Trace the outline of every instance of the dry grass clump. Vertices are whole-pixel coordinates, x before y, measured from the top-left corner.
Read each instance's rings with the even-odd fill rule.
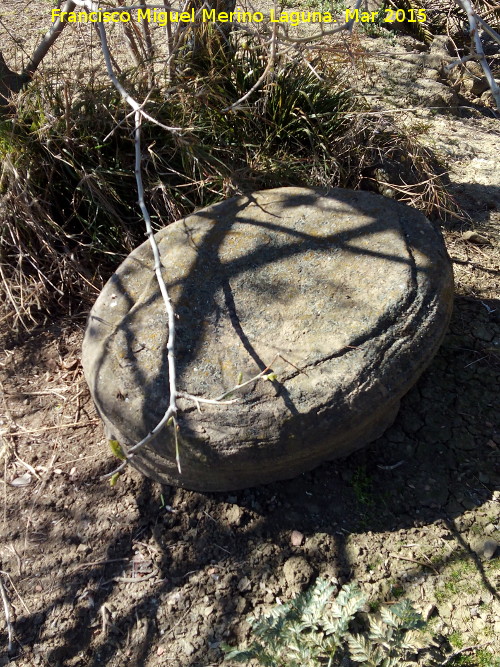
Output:
[[[411,19],[401,22],[394,22],[390,27],[404,31],[427,44],[431,43],[435,35],[447,34],[458,47],[470,44],[470,39],[467,14],[459,5],[447,0],[381,0],[381,8],[403,9]],[[500,11],[498,4],[491,0],[475,0],[473,5],[480,16],[489,23],[494,29],[498,30]],[[426,21],[413,21],[419,9],[425,9]]]
[[[325,75],[321,82],[303,62],[278,60],[269,81],[236,110],[224,111],[253,86],[267,66],[265,53],[258,44],[229,48],[209,31],[194,51],[186,54],[175,83],[164,89],[148,90],[139,71],[123,75],[127,86],[138,100],[148,97],[147,111],[165,125],[185,128],[176,134],[152,125],[143,127],[143,167],[146,196],[157,229],[197,208],[239,192],[286,185],[370,187],[406,201],[429,213],[446,213],[452,208],[431,156],[384,117],[367,117],[339,70],[320,62],[314,63]],[[133,161],[132,120],[122,120],[128,111],[109,84],[46,77],[33,83],[15,101],[13,111],[0,122],[0,154],[3,162],[0,180],[0,319],[14,315],[14,324],[27,326],[53,311],[55,306],[73,309],[76,302],[87,309],[90,297],[99,289],[119,260],[144,238],[136,200]]]
[[[470,43],[470,37],[468,33],[468,20],[465,11],[455,3],[451,3],[446,0],[421,0],[421,6],[426,9],[427,23],[434,34],[447,34],[455,40],[459,42],[465,41]],[[500,17],[500,9],[497,3],[491,0],[476,0],[473,4],[474,8],[483,19],[489,22],[492,27],[496,29],[498,28]]]
[[[97,290],[101,283],[99,276],[102,261],[110,265],[109,259],[133,247],[132,238],[125,221],[132,218],[121,193],[124,178],[129,177],[129,188],[134,181],[129,172],[113,166],[113,157],[98,147],[102,131],[113,122],[102,97],[100,102],[81,99],[71,107],[65,106],[68,86],[59,89],[45,81],[37,83],[17,98],[15,113],[0,122],[0,156],[2,160],[0,179],[0,290],[6,315],[15,314],[15,323],[26,326],[58,304],[68,307],[74,296]]]

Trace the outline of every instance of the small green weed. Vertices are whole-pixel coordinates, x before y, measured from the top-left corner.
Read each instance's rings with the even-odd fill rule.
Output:
[[[461,634],[459,632],[455,631],[448,636],[448,640],[452,647],[456,649],[461,649],[464,645],[463,639]]]
[[[403,587],[398,585],[391,585],[390,590],[390,595],[394,600],[398,600],[403,596],[405,591]]]
[[[429,639],[421,632],[426,624],[407,599],[389,607],[383,605],[377,613],[369,613],[367,622],[363,623],[358,615],[366,602],[366,598],[355,585],[344,585],[334,600],[335,587],[319,578],[310,589],[296,597],[292,602],[274,607],[268,612],[259,616],[252,616],[248,619],[256,638],[248,647],[241,649],[225,646],[226,660],[245,663],[252,659],[267,667],[317,667],[324,665],[335,667],[346,664],[350,660],[366,667],[392,667],[409,664],[407,659],[429,645]],[[356,624],[358,632],[351,630]]]
[[[352,486],[356,497],[359,503],[370,506],[374,504],[374,500],[372,492],[372,482],[364,466],[360,466],[354,473],[352,479]]]
[[[489,649],[479,649],[469,654],[465,654],[458,655],[447,664],[453,667],[500,667],[500,657],[495,656]]]

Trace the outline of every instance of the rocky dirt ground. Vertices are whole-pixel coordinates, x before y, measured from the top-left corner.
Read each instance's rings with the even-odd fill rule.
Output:
[[[114,489],[99,478],[114,466],[83,378],[79,361],[84,318],[61,319],[5,345],[0,351],[0,426],[3,475],[0,528],[0,578],[13,629],[13,650],[8,654],[5,614],[0,610],[0,665],[163,665],[174,667],[208,667],[222,664],[221,642],[242,643],[249,637],[248,614],[291,597],[321,575],[339,583],[356,580],[374,605],[408,596],[423,613],[440,646],[443,664],[493,666],[500,651],[500,433],[498,389],[500,385],[500,256],[498,246],[500,199],[498,148],[500,132],[488,106],[466,97],[455,97],[452,110],[414,111],[404,121],[448,163],[451,190],[471,219],[444,229],[457,280],[455,309],[449,332],[433,364],[405,398],[395,423],[377,442],[344,460],[328,463],[296,479],[232,493],[210,494],[159,486],[130,469]],[[371,41],[368,48],[412,53],[412,45],[380,38]],[[399,81],[411,93],[422,72],[419,63]],[[383,65],[370,74],[383,88]],[[372,103],[389,107],[391,95],[381,95]]]

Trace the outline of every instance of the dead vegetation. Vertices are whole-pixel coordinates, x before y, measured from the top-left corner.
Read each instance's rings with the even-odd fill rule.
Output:
[[[137,34],[130,54],[121,52],[116,65],[123,81],[137,99],[147,98],[147,109],[161,124],[182,129],[173,133],[153,125],[143,127],[144,156],[143,163],[146,197],[156,229],[200,207],[237,193],[281,185],[364,187],[401,199],[433,216],[448,218],[459,211],[445,187],[445,168],[390,116],[369,114],[366,103],[349,89],[349,59],[336,48],[277,58],[272,75],[242,106],[230,108],[261,80],[267,66],[267,51],[258,40],[226,45],[218,32],[208,29],[197,34],[196,51],[177,55],[175,80],[160,78],[156,60],[150,69],[133,65],[139,51],[146,53],[146,45]],[[2,292],[1,317],[15,327],[27,327],[48,317],[50,312],[73,312],[77,301],[85,308],[116,265],[142,238],[134,187],[132,121],[126,120],[123,102],[94,68],[87,73],[83,69],[52,66],[40,69],[34,81],[16,97],[0,122],[0,154],[3,162],[0,178],[0,288]],[[89,28],[87,52],[96,44]]]

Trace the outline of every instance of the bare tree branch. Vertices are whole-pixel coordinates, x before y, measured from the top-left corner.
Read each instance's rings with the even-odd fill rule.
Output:
[[[485,32],[487,32],[490,37],[499,44],[500,44],[500,34],[495,31],[486,21],[479,16],[475,16],[477,20],[483,28]]]
[[[469,30],[472,42],[471,47],[479,62],[480,63],[496,103],[498,109],[500,112],[500,88],[494,78],[485,56],[482,43],[479,34],[478,17],[469,0],[455,0],[456,4],[464,10],[467,14],[469,22]]]
[[[142,109],[142,105],[137,102],[127,91],[119,81],[114,73],[111,61],[105,30],[102,22],[98,22],[99,33],[101,41],[101,45],[109,78],[124,100],[131,106],[134,111],[139,112],[146,119],[168,131],[173,132],[180,132],[184,128],[167,126],[161,123],[147,113]]]
[[[35,50],[28,64],[22,73],[27,79],[31,79],[34,73],[54,43],[61,33],[67,23],[58,18],[50,29],[46,34],[39,45]],[[72,0],[67,0],[61,12],[70,12],[74,10],[77,4]]]

